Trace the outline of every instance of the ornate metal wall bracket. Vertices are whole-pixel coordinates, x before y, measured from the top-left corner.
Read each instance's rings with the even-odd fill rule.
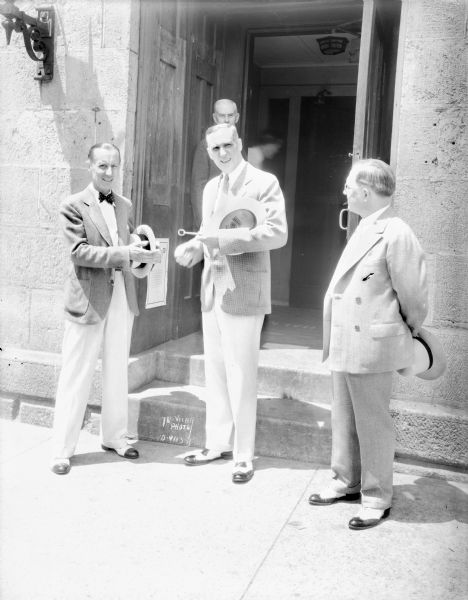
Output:
[[[2,26],[5,28],[7,44],[10,44],[12,32],[22,33],[26,50],[30,58],[37,63],[37,73],[35,79],[41,81],[49,81],[53,79],[54,59],[54,37],[55,15],[53,6],[45,6],[37,9],[37,18],[32,17],[21,11],[14,5],[13,0],[6,0],[0,7],[0,12],[5,18],[2,22]]]

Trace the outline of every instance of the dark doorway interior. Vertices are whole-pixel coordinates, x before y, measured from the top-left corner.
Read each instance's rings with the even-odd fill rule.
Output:
[[[298,153],[290,286],[290,307],[321,308],[328,282],[345,243],[346,235],[338,226],[338,216],[343,204],[343,183],[351,163],[346,150],[352,147],[353,141],[355,97],[328,97],[325,94],[313,97],[303,97],[301,102],[300,132]]]

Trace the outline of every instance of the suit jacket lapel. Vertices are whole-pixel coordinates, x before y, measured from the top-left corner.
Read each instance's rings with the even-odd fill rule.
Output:
[[[86,191],[87,192],[83,200],[83,201],[89,208],[90,217],[93,222],[101,235],[108,244],[112,246],[112,240],[107,225],[105,221],[98,203],[93,193],[89,187],[88,187]]]
[[[352,236],[344,250],[337,266],[331,282],[331,287],[365,255],[381,238],[390,218],[394,216],[393,212],[390,208],[383,213],[379,217],[375,222],[365,227],[362,231],[358,230]]]

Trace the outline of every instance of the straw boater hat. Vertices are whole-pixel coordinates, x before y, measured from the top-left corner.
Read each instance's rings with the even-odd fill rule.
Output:
[[[442,346],[437,338],[427,330],[422,328],[419,332],[417,336],[413,338],[414,352],[414,361],[412,365],[403,369],[398,370],[398,373],[404,376],[410,376],[414,375],[422,379],[429,380],[433,380],[441,376],[444,372],[446,368],[446,358]]]
[[[150,250],[155,250],[158,246],[155,236],[151,228],[148,225],[142,224],[135,229],[131,235],[131,241],[141,241],[149,243],[149,247],[145,245],[145,249]],[[136,261],[131,261],[131,269],[134,276],[138,278],[143,278],[147,276],[153,267],[153,263],[144,263]]]
[[[245,227],[251,229],[264,222],[266,218],[266,211],[262,203],[253,198],[246,197],[242,198],[236,198],[229,201],[229,205],[226,209],[214,212],[207,224],[207,229],[231,229]]]

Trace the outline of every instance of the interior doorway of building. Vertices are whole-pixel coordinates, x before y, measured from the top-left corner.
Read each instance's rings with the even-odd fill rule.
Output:
[[[360,22],[351,25],[353,29],[334,37],[342,42],[343,50],[336,54],[323,54],[319,41],[332,37],[331,32],[268,36],[260,35],[254,38],[253,43],[251,72],[254,79],[247,118],[249,144],[265,131],[272,132],[283,141],[281,150],[273,159],[264,161],[263,168],[276,173],[285,195],[289,230],[289,241],[285,248],[272,252],[272,302],[276,305],[307,309],[320,309],[325,291],[334,267],[346,242],[346,232],[339,227],[339,215],[344,203],[343,188],[344,180],[352,162],[353,140],[360,38]]]

